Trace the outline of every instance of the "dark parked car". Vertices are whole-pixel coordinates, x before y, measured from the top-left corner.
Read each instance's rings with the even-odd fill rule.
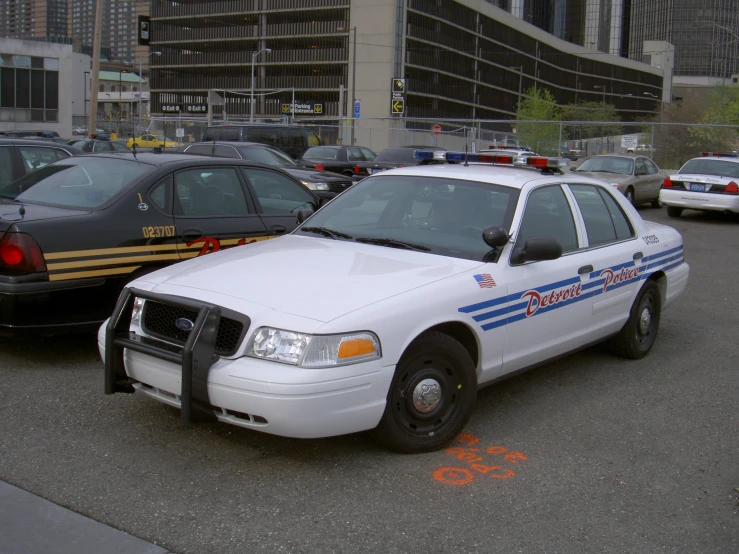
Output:
[[[88,153],[113,152],[131,152],[131,148],[129,148],[120,142],[112,141],[107,136],[91,135],[92,136],[82,139],[75,139],[68,141],[68,144]]]
[[[0,132],[0,136],[10,138],[23,138],[32,136],[36,137],[53,138],[57,138],[61,136],[55,131],[37,130],[9,130],[7,131]]]
[[[58,160],[83,153],[78,149],[65,145],[60,145],[50,141],[9,138],[0,137],[0,188],[23,176]]]
[[[375,160],[377,154],[368,148],[356,146],[317,146],[309,148],[303,155],[299,162],[302,166],[343,174],[349,176],[362,174],[367,175],[366,169],[362,169],[357,166],[358,162],[371,162]]]
[[[96,329],[111,312],[123,285],[136,277],[179,261],[289,233],[297,226],[297,214],[316,209],[333,193],[313,192],[279,169],[240,160],[175,154],[104,154],[71,157],[44,167],[0,188],[0,299],[0,328],[57,331],[67,329]]]
[[[222,125],[207,128],[202,138],[204,142],[210,141],[251,142],[266,144],[282,151],[294,159],[300,159],[305,151],[312,146],[320,145],[319,137],[312,131],[304,127],[283,125],[253,124],[243,124],[241,125]]]
[[[392,169],[400,167],[404,167],[437,163],[446,163],[446,160],[434,160],[418,159],[414,156],[417,150],[424,150],[445,151],[444,148],[429,146],[413,146],[409,147],[397,147],[385,149],[379,153],[373,162],[359,162],[357,164],[361,170],[366,170],[370,175],[388,169]]]
[[[342,192],[354,184],[355,179],[340,175],[327,171],[321,171],[300,166],[288,156],[278,150],[262,144],[247,142],[200,142],[181,147],[179,151],[192,154],[240,159],[256,162],[278,167],[296,178],[308,188],[315,191],[330,191],[336,193]]]

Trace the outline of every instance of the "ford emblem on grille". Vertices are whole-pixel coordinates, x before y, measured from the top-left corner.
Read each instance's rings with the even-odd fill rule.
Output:
[[[183,331],[190,331],[194,327],[194,323],[190,320],[185,318],[178,318],[175,322],[175,326],[179,329]]]

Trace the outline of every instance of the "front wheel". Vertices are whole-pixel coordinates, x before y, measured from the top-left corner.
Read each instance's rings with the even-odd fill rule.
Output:
[[[667,209],[667,213],[669,217],[678,218],[680,217],[683,211],[683,208],[680,208],[672,206],[668,206]]]
[[[632,188],[627,188],[627,189],[624,194],[628,202],[633,205],[634,203],[634,192]]]
[[[372,437],[379,443],[398,453],[419,453],[440,449],[453,440],[466,424],[474,408],[477,391],[477,382],[474,364],[468,352],[457,340],[443,333],[432,331],[420,336],[409,346],[397,365],[394,377],[388,393],[385,411],[379,424],[372,432]]]
[[[609,347],[614,354],[631,359],[639,359],[647,355],[652,347],[656,338],[659,326],[661,309],[661,297],[658,285],[653,281],[648,281],[641,289],[631,309],[629,318],[619,333],[609,341]]]

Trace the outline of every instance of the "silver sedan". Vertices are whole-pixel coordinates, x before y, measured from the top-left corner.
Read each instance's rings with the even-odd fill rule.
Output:
[[[590,158],[571,171],[609,183],[618,188],[632,204],[651,202],[653,207],[659,207],[659,197],[660,189],[667,176],[652,160],[644,156],[632,155],[598,155]]]

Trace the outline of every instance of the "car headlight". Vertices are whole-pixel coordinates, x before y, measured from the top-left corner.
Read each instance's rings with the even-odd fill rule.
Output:
[[[381,358],[381,351],[379,339],[373,332],[361,332],[333,335],[312,335],[261,326],[251,337],[246,352],[247,356],[296,365],[301,367],[314,369],[352,364]]]
[[[311,190],[322,191],[327,191],[331,189],[328,184],[324,182],[314,181],[301,181],[302,184]]]
[[[141,324],[139,323],[145,300],[137,297],[134,302],[131,319],[131,323]]]

